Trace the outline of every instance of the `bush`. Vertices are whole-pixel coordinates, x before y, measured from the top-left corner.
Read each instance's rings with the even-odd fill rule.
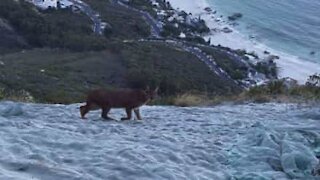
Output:
[[[207,54],[212,56],[215,60],[218,65],[229,74],[232,78],[236,80],[240,80],[246,78],[248,69],[247,68],[244,64],[239,63],[238,60],[235,60],[227,54],[218,50],[214,49],[216,48],[211,48],[199,47],[201,50]],[[221,47],[215,47],[218,48],[223,48]]]
[[[192,42],[198,44],[208,44],[203,37],[199,36],[186,36],[188,37],[184,40],[190,41],[188,42]]]
[[[17,90],[2,88],[0,88],[0,100],[6,100],[22,102],[35,102],[34,98],[28,91],[24,90]]]
[[[179,36],[181,32],[179,28],[176,27],[172,24],[165,24],[163,27],[163,31],[161,33],[162,36],[166,37],[171,36],[175,37]]]
[[[82,0],[88,4],[91,8],[100,13],[100,17],[103,22],[107,22],[112,28],[112,32],[105,32],[106,38],[108,38],[108,41],[112,40],[112,41],[133,39],[137,39],[149,37],[151,33],[150,27],[143,18],[140,13],[130,10],[126,8],[113,3],[108,0]],[[142,0],[141,3],[147,2],[146,0]],[[140,3],[140,1],[136,1],[133,3]]]
[[[244,94],[245,99],[249,99],[260,102],[266,102],[271,101],[278,100],[282,102],[294,102],[299,101],[306,102],[309,100],[313,100],[319,101],[320,99],[320,87],[310,86],[303,85],[290,87],[290,88],[286,87],[286,86],[283,80],[279,80],[277,81],[273,81],[265,85],[253,87],[246,92]]]
[[[270,64],[270,63],[263,62],[259,62],[253,67],[255,68],[257,72],[264,74],[269,78],[274,78],[278,77],[278,68],[277,68],[275,63]]]
[[[197,94],[186,93],[178,96],[173,100],[173,104],[176,106],[186,107],[193,106],[201,106],[208,104],[208,97],[207,97],[203,95]]]

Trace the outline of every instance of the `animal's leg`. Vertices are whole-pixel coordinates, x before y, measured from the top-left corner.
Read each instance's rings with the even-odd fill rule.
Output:
[[[102,110],[102,115],[101,113],[102,118],[103,118],[107,120],[114,120],[112,118],[108,117],[108,114],[111,108],[109,107],[103,107]]]
[[[90,110],[90,104],[87,103],[86,105],[80,107],[80,114],[82,119],[86,119],[85,116]]]
[[[140,112],[139,108],[135,108],[137,109],[134,109],[134,114],[135,112],[136,117],[138,120],[142,120],[140,113]]]
[[[126,112],[127,116],[126,118],[121,118],[121,120],[130,120],[132,116],[132,108],[126,108]]]

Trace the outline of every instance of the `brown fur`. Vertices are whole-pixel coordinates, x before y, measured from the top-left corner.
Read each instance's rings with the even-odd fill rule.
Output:
[[[130,90],[132,89],[124,90],[107,90],[99,89],[91,91],[88,94],[86,102],[86,105],[80,107],[81,118],[85,119],[85,115],[91,110],[102,108],[102,112],[101,116],[105,119],[113,119],[107,116],[111,108],[125,108],[127,115],[128,116],[120,120],[130,120],[132,116],[132,111],[133,109],[136,116],[140,121],[142,119],[140,114],[139,107],[146,104],[156,96],[157,91],[158,87],[156,89],[152,91],[148,89],[144,90]]]

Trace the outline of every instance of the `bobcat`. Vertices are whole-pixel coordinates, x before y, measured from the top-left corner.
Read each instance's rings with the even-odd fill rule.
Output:
[[[101,116],[105,119],[113,119],[108,116],[108,114],[111,108],[125,108],[127,117],[121,118],[121,120],[130,120],[132,116],[132,110],[133,110],[138,120],[142,120],[140,113],[139,108],[155,98],[157,94],[158,88],[151,90],[148,87],[144,90],[123,89],[121,90],[107,90],[99,89],[93,90],[88,93],[86,101],[86,105],[81,106],[80,109],[81,118],[85,120],[85,115],[91,110],[102,108],[102,112]]]

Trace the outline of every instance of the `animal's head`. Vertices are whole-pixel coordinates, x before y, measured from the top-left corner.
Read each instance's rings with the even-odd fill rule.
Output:
[[[160,88],[156,87],[156,88],[152,90],[148,87],[145,89],[145,92],[147,96],[148,99],[152,100],[156,98],[158,93],[158,89]]]

